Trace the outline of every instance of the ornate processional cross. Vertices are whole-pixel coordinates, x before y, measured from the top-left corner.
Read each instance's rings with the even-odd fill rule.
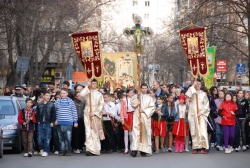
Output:
[[[134,19],[135,25],[131,30],[127,28],[124,33],[129,36],[130,35],[134,35],[136,38],[136,50],[135,50],[137,54],[142,52],[141,38],[144,36],[148,36],[153,34],[153,31],[148,27],[145,28],[147,29],[143,29],[141,26],[141,18],[137,16],[136,15]]]
[[[137,86],[138,90],[140,89],[141,81],[140,74],[140,58],[142,50],[141,39],[142,36],[146,36],[154,34],[153,33],[153,31],[149,28],[148,27],[145,29],[141,28],[141,18],[137,16],[134,18],[135,26],[132,30],[128,29],[125,29],[124,33],[129,36],[130,35],[134,35],[136,38],[136,47],[135,51],[137,55]],[[142,122],[140,122],[140,143],[142,143]],[[144,102],[140,102],[138,110],[140,111],[141,107],[141,103],[143,103]],[[139,101],[141,101],[140,99],[140,95],[138,94]],[[142,117],[140,112],[140,114],[140,120]]]

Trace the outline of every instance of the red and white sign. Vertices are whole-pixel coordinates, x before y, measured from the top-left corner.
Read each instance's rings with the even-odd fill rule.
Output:
[[[217,64],[216,62],[217,69],[216,67],[217,70],[215,71],[220,72],[226,72],[226,60],[217,60]]]

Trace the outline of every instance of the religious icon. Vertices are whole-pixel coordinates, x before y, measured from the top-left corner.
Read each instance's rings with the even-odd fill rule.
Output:
[[[102,53],[103,57],[103,68],[104,82],[103,87],[109,89],[112,94],[116,88],[120,88],[124,90],[126,90],[131,87],[135,86],[135,84],[137,80],[137,69],[136,65],[137,61],[137,58],[135,53]]]
[[[198,46],[198,37],[189,37],[191,38],[187,38],[188,48],[188,54],[194,54],[199,53]]]
[[[108,90],[110,90],[110,79],[108,75],[105,75],[104,78],[105,82],[104,80],[104,85],[102,86]]]
[[[93,48],[92,41],[84,41],[80,43],[82,51],[82,57],[93,57]]]

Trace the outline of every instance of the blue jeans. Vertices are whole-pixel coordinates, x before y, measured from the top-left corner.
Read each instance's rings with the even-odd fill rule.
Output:
[[[223,133],[222,126],[220,124],[216,123],[215,122],[216,130],[216,142],[218,146],[222,146],[223,144]]]
[[[51,132],[51,128],[49,123],[40,123],[42,124],[38,124],[38,142],[40,150],[44,150],[43,151],[48,153],[50,150],[50,146]]]
[[[72,126],[70,125],[58,125],[57,128],[59,138],[60,148],[60,152],[69,152],[71,151],[71,147],[72,131]]]

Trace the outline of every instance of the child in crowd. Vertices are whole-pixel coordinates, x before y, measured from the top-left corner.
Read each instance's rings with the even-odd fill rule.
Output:
[[[101,151],[102,153],[106,153],[111,154],[111,151],[113,143],[113,133],[114,119],[113,121],[116,111],[115,104],[112,102],[111,101],[110,95],[108,93],[104,93],[103,95],[105,104],[104,103],[103,112],[103,128],[105,131],[104,130],[105,139],[101,141],[101,146],[102,150]]]
[[[179,101],[179,103],[176,107],[176,115],[173,127],[172,134],[175,135],[175,152],[178,153],[178,152],[182,153],[184,148],[184,139],[187,135],[188,137],[188,125],[185,123],[188,121],[187,117],[188,107],[186,104],[186,98],[184,95],[180,95],[178,99]]]
[[[26,157],[32,157],[33,147],[33,133],[35,129],[36,118],[35,114],[36,114],[35,110],[32,108],[33,102],[34,101],[30,98],[27,98],[25,102],[26,102],[26,107],[22,109],[19,113],[18,118],[18,122],[21,126],[21,132],[23,144],[24,150],[25,152],[23,156]]]
[[[57,100],[55,103],[56,114],[56,118],[55,125],[57,125],[58,137],[59,135],[60,149],[59,156],[71,156],[71,150],[72,126],[77,127],[78,127],[78,123],[77,122],[78,120],[76,107],[74,103],[71,98],[68,97],[68,89],[62,88],[60,94],[61,98],[57,99]]]
[[[38,125],[38,142],[41,156],[45,157],[49,155],[48,154],[50,150],[50,142],[52,133],[51,130],[52,130],[51,127],[53,127],[56,118],[55,109],[54,103],[50,101],[50,94],[47,90],[44,94],[44,98],[42,102],[40,102],[37,106],[37,112],[36,116]]]
[[[39,151],[40,151],[38,143],[38,124],[36,121],[35,126],[35,130],[33,134],[34,146],[34,155],[36,155],[40,154]],[[43,101],[43,96],[39,96],[37,99],[37,104],[38,104]],[[36,111],[37,110],[37,106],[35,106],[32,108]]]
[[[167,98],[167,105],[166,103],[168,110],[167,125],[166,144],[167,149],[168,147],[168,152],[172,152],[172,147],[173,139],[172,130],[176,114],[175,116],[175,112],[176,110],[175,108],[175,104],[173,95],[169,94]]]
[[[129,136],[130,143],[131,145],[132,141],[132,136],[133,118],[134,109],[131,105],[130,101],[132,97],[136,94],[136,90],[133,88],[129,88],[131,89],[128,89],[126,93],[127,93],[126,98],[121,101],[121,111],[120,115],[124,131],[124,137],[125,149],[124,154],[128,154],[128,138]]]
[[[164,141],[166,137],[166,119],[168,115],[168,110],[166,105],[162,103],[165,101],[165,96],[161,96],[157,98],[157,108],[154,113],[153,116],[153,128],[155,147],[155,152],[156,154],[159,153],[159,141],[160,143],[160,148],[162,152],[165,152],[166,150],[164,147]]]

